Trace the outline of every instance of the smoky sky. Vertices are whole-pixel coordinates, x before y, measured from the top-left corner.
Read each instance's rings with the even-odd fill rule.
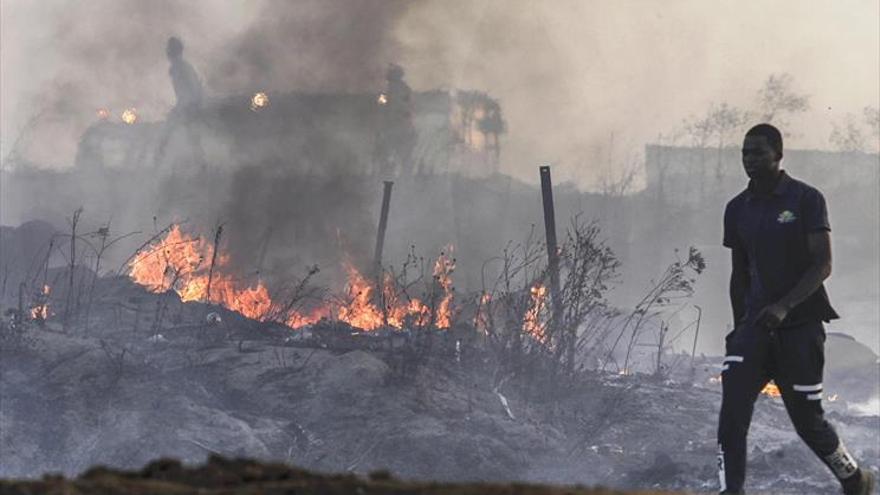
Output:
[[[164,50],[166,39],[174,34],[184,40],[184,55],[199,71],[210,98],[264,91],[354,92],[382,88],[386,64],[398,58],[398,46],[393,35],[394,24],[413,2],[398,0],[320,0],[231,2],[111,1],[29,3],[3,0],[3,134],[4,160],[14,151],[40,166],[62,167],[71,164],[79,136],[96,118],[96,110],[106,108],[116,120],[125,108],[135,107],[141,121],[162,120],[174,102]]]
[[[509,125],[502,152],[502,171],[533,181],[536,164],[557,164],[558,176],[588,187],[612,165],[637,160],[643,145],[675,130],[684,118],[704,112],[711,103],[725,102],[748,109],[761,82],[771,73],[791,73],[797,90],[810,96],[810,110],[792,121],[790,147],[827,148],[831,127],[880,102],[880,5],[870,0],[812,3],[675,0],[670,2],[556,0],[544,2],[497,0],[405,0],[179,1],[97,0],[86,2],[2,0],[2,157],[6,161],[13,150],[41,166],[70,166],[79,135],[94,119],[97,108],[108,108],[116,119],[126,107],[136,107],[143,121],[162,120],[173,103],[163,46],[168,36],[179,35],[186,44],[185,55],[202,75],[209,95],[220,96],[266,90],[349,92],[378,90],[387,62],[401,62],[414,89],[457,88],[485,90],[500,100]]]

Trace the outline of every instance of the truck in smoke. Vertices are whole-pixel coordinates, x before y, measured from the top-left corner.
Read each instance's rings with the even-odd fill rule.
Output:
[[[396,124],[387,93],[329,94],[295,92],[272,94],[263,92],[206,99],[190,125],[199,138],[207,167],[226,168],[241,164],[282,163],[309,174],[400,175],[455,172],[467,176],[489,176],[499,171],[500,138],[506,130],[499,101],[480,91],[433,90],[413,93],[408,118],[411,122],[410,150],[390,168],[381,163],[394,136],[407,134],[405,126]],[[139,120],[128,123],[104,117],[91,125],[81,137],[75,161],[77,167],[95,169],[153,168],[158,172],[184,173],[194,165],[186,137],[181,133],[167,133],[171,121],[147,122]]]

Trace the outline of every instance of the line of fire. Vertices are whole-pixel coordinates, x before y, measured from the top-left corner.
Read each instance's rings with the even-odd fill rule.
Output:
[[[603,484],[629,489],[705,490],[714,479],[715,429],[726,364],[722,340],[730,331],[727,253],[721,245],[722,198],[733,197],[744,185],[738,145],[647,143],[642,172],[632,172],[599,191],[585,191],[564,180],[556,162],[534,163],[530,182],[504,173],[505,141],[511,126],[499,100],[486,91],[447,89],[412,91],[400,66],[390,64],[384,86],[360,93],[252,90],[238,94],[206,96],[188,108],[180,102],[167,116],[150,120],[138,105],[96,109],[82,130],[71,167],[51,170],[16,155],[16,167],[2,169],[4,216],[17,225],[0,227],[0,350],[3,372],[0,378],[0,476],[23,479],[54,471],[95,484],[110,475],[89,466],[136,469],[162,456],[238,470],[226,457],[286,463],[313,470],[365,475],[374,488],[394,476],[420,480]],[[877,249],[877,153],[785,149],[796,175],[821,185],[834,209],[853,213],[834,218],[836,277],[861,285],[878,267],[864,262]],[[825,377],[816,392],[860,459],[877,469],[878,354],[846,328],[832,327],[827,334]],[[822,493],[830,485],[790,428],[780,387],[771,380],[760,391],[750,438],[757,485],[771,493]],[[178,461],[155,461],[133,478],[171,479],[186,472]],[[844,304],[869,324],[877,309],[854,289]],[[784,480],[775,475],[778,465],[793,473]],[[845,162],[848,175],[828,174]],[[635,175],[643,176],[644,188],[632,187]]]

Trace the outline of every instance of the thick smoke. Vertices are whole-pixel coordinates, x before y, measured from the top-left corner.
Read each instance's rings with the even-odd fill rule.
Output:
[[[100,1],[88,2],[4,2],[3,29],[3,157],[58,168],[71,165],[79,137],[96,118],[97,109],[105,108],[116,121],[125,108],[135,107],[142,122],[163,120],[174,101],[164,52],[166,39],[175,34],[185,42],[184,55],[202,75],[209,97],[268,90],[351,91],[377,90],[383,83],[385,65],[395,60],[400,48],[393,36],[393,26],[414,2],[394,1],[274,1],[213,3],[162,1]]]
[[[395,25],[408,8],[418,3],[404,0],[379,1],[375,0],[348,0],[328,2],[320,0],[303,0],[295,2],[274,1],[263,2],[250,27],[214,51],[206,68],[206,78],[209,86],[220,93],[232,93],[260,88],[277,91],[296,89],[323,92],[355,92],[379,88],[383,83],[385,66],[399,57],[400,46],[393,34]]]
[[[669,134],[688,116],[702,113],[714,101],[746,107],[754,105],[754,93],[770,73],[792,73],[799,89],[813,98],[811,111],[791,123],[792,147],[827,148],[829,132],[849,114],[859,116],[864,106],[878,106],[878,7],[876,2],[852,0],[803,9],[798,2],[759,3],[682,1],[672,5],[619,2],[515,2],[491,0],[292,1],[150,2],[100,0],[83,2],[5,0],[3,4],[2,116],[3,160],[14,150],[44,166],[70,165],[78,136],[94,118],[95,109],[106,107],[117,117],[125,107],[136,106],[145,120],[162,120],[173,101],[163,52],[164,40],[174,33],[185,39],[187,57],[204,76],[210,94],[221,95],[262,90],[357,91],[381,86],[383,66],[394,60],[402,63],[415,90],[442,87],[484,89],[500,99],[510,127],[501,162],[503,171],[534,182],[534,165],[549,161],[580,187],[589,186],[662,133]],[[69,111],[58,111],[52,102],[75,98]],[[17,146],[12,146],[31,120],[37,121]],[[815,32],[835,33],[820,43],[813,43]]]
[[[96,110],[107,108],[115,122],[124,108],[136,107],[140,122],[163,121],[174,102],[164,51],[166,39],[173,34],[184,39],[184,55],[199,71],[210,101],[246,97],[256,91],[331,93],[377,93],[384,85],[385,67],[397,58],[400,48],[394,37],[394,24],[417,2],[357,0],[329,2],[315,0],[224,3],[222,8],[206,3],[123,1],[47,5],[15,4],[13,12],[22,20],[45,21],[34,27],[43,36],[23,34],[12,41],[26,45],[15,52],[47,55],[32,74],[2,75],[13,83],[10,93],[17,95],[11,110],[4,106],[4,127],[11,121],[21,129],[4,129],[4,156],[13,162],[55,168],[69,167],[83,132],[97,121]],[[372,197],[359,179],[346,178],[354,164],[343,144],[313,143],[316,156],[285,156],[282,162],[240,152],[229,133],[218,135],[215,129],[204,129],[206,152],[223,158],[228,174],[190,173],[165,177],[163,172],[145,189],[143,180],[92,175],[53,197],[52,206],[31,198],[24,204],[4,202],[4,222],[16,223],[43,215],[61,229],[70,211],[83,203],[96,224],[112,218],[116,228],[148,231],[167,222],[187,220],[197,233],[210,235],[211,227],[226,223],[226,243],[242,272],[267,271],[288,274],[305,264],[338,262],[342,252],[359,260],[367,256],[366,246],[373,242]],[[294,130],[307,126],[326,108],[287,109],[274,123],[296,122]],[[266,146],[271,148],[275,129],[266,129]],[[52,37],[54,50],[47,51],[41,36]],[[318,177],[302,177],[308,170],[320,170]],[[21,65],[23,60],[11,60],[9,65]]]
[[[710,6],[698,1],[659,6],[614,2],[530,2],[437,0],[192,2],[117,0],[31,2],[4,0],[2,76],[2,163],[27,163],[58,169],[72,165],[80,135],[95,122],[97,108],[108,108],[115,123],[123,109],[136,106],[142,122],[163,122],[174,101],[163,47],[168,36],[179,35],[186,45],[184,55],[202,75],[209,99],[246,98],[255,91],[370,94],[382,89],[386,64],[401,62],[414,89],[456,88],[485,90],[500,101],[509,130],[502,144],[501,171],[534,183],[538,164],[553,163],[556,184],[567,178],[582,188],[631,164],[643,145],[679,126],[683,117],[704,113],[710,103],[723,101],[746,108],[763,80],[771,73],[791,72],[801,91],[811,96],[812,111],[794,120],[790,147],[828,147],[823,140],[832,121],[844,113],[878,105],[876,3],[852,3],[858,8],[820,7],[806,11],[795,4],[751,5],[731,2]],[[156,178],[150,171],[102,173],[79,182],[34,180],[45,193],[18,196],[4,184],[0,222],[14,225],[29,219],[48,219],[61,229],[74,207],[86,205],[86,219],[97,224],[112,218],[116,230],[152,232],[153,226],[186,219],[204,236],[220,222],[226,225],[225,239],[242,273],[299,272],[306,263],[337,264],[342,252],[364,260],[371,250],[381,181],[362,182],[352,173],[351,152],[342,136],[330,143],[311,143],[323,156],[291,155],[270,161],[222,140],[205,140],[206,153],[225,158],[232,170]],[[484,255],[511,239],[520,239],[530,223],[540,221],[539,203],[532,191],[510,194],[510,182],[495,184],[500,201],[490,205],[449,184],[431,189],[437,209],[425,215],[411,205],[426,203],[423,189],[396,186],[389,237],[397,240],[386,247],[392,260],[413,243],[428,257],[442,244],[466,241],[485,247],[478,253],[459,252],[461,263],[481,263]],[[295,126],[313,121],[317,110],[295,105],[280,121],[301,135]],[[501,228],[492,213],[478,219],[469,206],[480,202],[482,209],[517,217]],[[818,47],[803,44],[822,28],[837,34]],[[601,217],[578,200],[568,209]],[[269,137],[264,146],[277,158],[283,149]],[[477,283],[480,266],[457,275]],[[743,30],[764,33],[762,38],[742,36]],[[508,204],[522,206],[514,216]]]

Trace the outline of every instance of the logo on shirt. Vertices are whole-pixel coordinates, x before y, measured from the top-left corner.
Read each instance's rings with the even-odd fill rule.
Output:
[[[783,224],[790,223],[796,220],[797,218],[793,212],[789,210],[783,210],[777,218],[777,223]]]

